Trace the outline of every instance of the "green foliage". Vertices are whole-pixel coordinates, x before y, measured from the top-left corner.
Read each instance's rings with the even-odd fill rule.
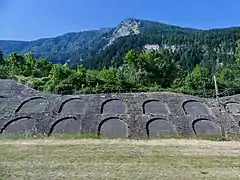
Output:
[[[142,53],[138,53],[134,50],[130,50],[125,56],[124,58],[124,62],[131,68],[136,70],[136,75],[137,75],[142,78],[141,79],[141,83],[144,85],[153,84],[159,85],[161,87],[165,88],[170,87],[174,80],[178,75],[178,73],[180,69],[178,64],[169,57],[163,52],[154,50],[147,51]]]
[[[33,70],[33,76],[37,78],[47,77],[48,76],[50,71],[51,71],[53,65],[52,63],[47,61],[44,59],[40,59],[38,60],[37,60],[35,64],[35,68]]]
[[[236,44],[235,56],[237,64],[239,65],[240,63],[240,40],[238,40]]]
[[[3,53],[0,49],[0,64],[2,62],[4,58],[3,57]]]
[[[123,58],[128,51],[132,49],[136,51],[136,52],[142,49],[146,44],[155,45],[159,45],[160,49],[167,51],[174,59],[179,61],[179,63],[184,70],[191,70],[198,64],[204,67],[211,67],[210,71],[214,72],[217,62],[225,64],[233,63],[235,59],[234,55],[236,42],[240,37],[240,28],[213,29],[211,30],[199,30],[186,28],[182,28],[154,22],[139,20],[139,26],[140,34],[118,38],[112,45],[106,48],[98,54],[90,57],[91,58],[84,58],[83,64],[88,68],[95,69],[100,69],[105,66],[106,67],[114,66],[118,67],[123,65]]]
[[[29,50],[33,51],[35,56],[39,58],[44,58],[55,63],[59,62],[63,64],[69,59],[71,59],[71,63],[76,64],[80,59],[84,57],[86,58],[92,54],[97,53],[99,50],[107,40],[104,40],[105,34],[111,29],[107,29],[95,30],[86,31],[75,33],[68,33],[58,37],[42,39],[34,41],[27,42],[23,41],[0,41],[0,47],[6,55],[10,54],[12,52],[25,53],[29,51]]]
[[[211,67],[210,71],[214,72],[216,63],[232,64],[235,59],[232,53],[234,53],[237,40],[240,39],[240,28],[236,27],[219,29],[203,30],[185,28],[156,22],[134,19],[128,19],[124,21],[129,24],[129,28],[134,21],[138,26],[139,34],[131,35],[123,37],[116,36],[116,30],[121,29],[123,23],[121,23],[116,27],[97,30],[86,31],[75,33],[68,33],[58,37],[41,39],[39,40],[27,42],[21,41],[0,41],[0,48],[6,56],[13,52],[24,53],[28,52],[29,50],[33,51],[36,58],[43,58],[54,63],[66,64],[64,63],[69,60],[68,66],[75,67],[78,63],[82,63],[87,69],[101,69],[104,67],[108,68],[112,66],[115,67],[121,67],[124,63],[123,58],[128,51],[132,49],[137,50],[141,50],[147,44],[156,44],[162,49],[169,50],[173,59],[177,59],[184,70],[191,70],[198,64],[204,67]],[[106,46],[111,42],[113,43],[109,46]],[[110,40],[115,39],[113,42]]]
[[[222,84],[228,84],[226,85],[231,86],[235,85],[233,84],[235,80],[235,73],[233,68],[225,67],[224,69],[223,67],[220,73],[220,75],[218,79],[218,82]]]
[[[8,77],[8,72],[7,74],[6,70],[4,66],[0,64],[0,79],[7,79]]]
[[[240,46],[236,46],[233,64],[225,64],[221,62],[213,63],[210,66],[207,61],[197,61],[190,65],[192,67],[187,69],[182,63],[183,62],[180,58],[164,50],[147,50],[143,51],[131,49],[124,56],[122,60],[123,64],[119,67],[114,66],[104,67],[98,70],[91,70],[86,68],[80,64],[74,68],[59,64],[54,64],[43,59],[38,59],[30,52],[20,55],[16,53],[12,53],[6,58],[1,61],[0,66],[0,78],[16,78],[21,82],[33,88],[41,91],[62,94],[87,93],[105,93],[128,92],[143,92],[170,91],[184,93],[206,97],[213,96],[214,90],[213,75],[218,76],[218,83],[223,87],[234,87],[236,90],[240,81],[239,71],[240,67]],[[223,44],[221,48],[225,46]]]
[[[185,81],[186,86],[190,88],[191,89],[195,90],[202,89],[202,90],[213,89],[213,86],[212,75],[209,70],[209,69],[202,67],[198,65],[197,65],[189,75],[189,76],[186,77],[186,83]]]

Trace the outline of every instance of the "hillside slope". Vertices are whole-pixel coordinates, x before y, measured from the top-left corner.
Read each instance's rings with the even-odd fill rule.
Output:
[[[240,28],[236,27],[221,29],[201,30],[197,29],[185,28],[151,21],[135,19],[126,19],[120,23],[117,27],[111,28],[105,28],[97,30],[86,31],[75,33],[70,33],[53,38],[42,39],[28,42],[18,41],[0,41],[0,48],[6,56],[11,52],[15,51],[19,53],[23,53],[28,51],[32,51],[38,57],[46,58],[48,60],[57,63],[65,64],[66,62],[70,65],[75,65],[78,63],[82,63],[88,68],[99,68],[103,66],[110,66],[114,65],[118,66],[122,64],[122,56],[130,49],[135,49],[140,50],[152,48],[170,50],[174,57],[179,59],[182,65],[186,68],[192,68],[195,64],[202,63],[208,66],[216,62],[228,63],[232,61],[232,56],[234,53],[236,42],[240,37]]]
[[[61,36],[56,37],[52,38],[41,39],[34,41],[28,41],[30,42],[24,41],[0,41],[0,48],[3,52],[3,53],[7,55],[12,52],[24,53],[32,50],[36,57],[42,57],[54,62],[57,63],[59,62],[63,64],[68,60],[77,55],[80,60],[87,57],[92,54],[96,54],[100,49],[104,45],[108,43],[107,33],[112,30],[109,28],[104,28],[97,30],[86,31],[75,33],[68,33]]]

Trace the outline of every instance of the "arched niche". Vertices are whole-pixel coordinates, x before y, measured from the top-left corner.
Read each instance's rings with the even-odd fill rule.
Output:
[[[162,137],[168,135],[175,135],[176,133],[175,127],[169,122],[165,119],[160,118],[157,118],[153,119],[147,122],[146,127],[148,137],[156,137],[154,138],[158,137]]]
[[[87,108],[87,102],[80,98],[73,98],[69,99],[63,102],[60,107],[58,112],[61,113],[69,113],[80,114],[84,113]]]
[[[226,105],[225,106],[228,111],[232,114],[235,115],[240,114],[240,104],[237,102],[228,102],[224,104]]]
[[[126,114],[127,112],[127,107],[126,103],[125,103],[118,99],[110,99],[102,103],[101,110],[101,114]]]
[[[6,123],[2,129],[1,128],[1,133],[8,134],[14,134],[29,133],[34,132],[35,127],[35,123],[33,119],[30,117],[18,117],[20,118],[16,118]]]
[[[221,128],[216,124],[210,120],[208,119],[196,119],[198,120],[194,120],[192,124],[193,129],[196,135],[205,135],[216,136],[220,136],[222,135]]]
[[[205,115],[209,114],[209,111],[205,104],[202,103],[198,101],[194,100],[188,100],[190,101],[185,101],[183,104],[183,108],[186,115],[196,116],[199,115]]]
[[[240,135],[240,120],[238,123],[239,133]]]
[[[53,134],[62,134],[66,133],[71,134],[76,134],[80,132],[80,126],[76,118],[74,117],[64,117],[66,118],[62,118],[58,120],[53,123],[48,134],[48,136],[52,135]]]
[[[7,102],[7,98],[3,96],[0,96],[0,111],[6,106]]]
[[[47,100],[46,102],[45,98],[41,97],[34,97],[30,98],[22,102],[18,108],[17,108],[15,112],[18,113],[40,113],[44,112],[47,105]]]
[[[113,117],[103,120],[100,124],[98,130],[98,136],[100,136],[112,138],[124,138],[128,137],[128,127],[126,123],[122,120],[119,118]]]
[[[143,110],[143,114],[169,114],[169,109],[167,105],[168,104],[163,103],[158,100],[152,99],[153,100],[148,100],[144,102],[142,106]]]

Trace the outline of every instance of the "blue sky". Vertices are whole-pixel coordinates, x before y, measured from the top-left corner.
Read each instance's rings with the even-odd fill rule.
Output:
[[[83,30],[93,29],[116,26],[122,20],[130,17],[157,21],[181,26],[206,29],[213,28],[235,26],[240,26],[240,0],[0,0],[0,39],[17,40],[32,40],[44,37],[58,36],[67,32],[75,32]]]

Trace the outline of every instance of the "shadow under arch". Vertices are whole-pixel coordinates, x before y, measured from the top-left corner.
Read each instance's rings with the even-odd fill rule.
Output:
[[[156,99],[149,99],[145,101],[144,101],[142,105],[142,110],[144,115],[146,113],[145,106],[147,103],[154,102],[162,102],[160,100]]]
[[[108,103],[112,101],[120,101],[126,106],[126,103],[120,99],[116,98],[112,98],[114,99],[109,99],[103,102],[101,105],[100,113],[103,114],[104,106]],[[128,108],[126,108],[126,109],[127,109]]]
[[[225,109],[229,109],[227,107],[228,104],[236,104],[240,105],[240,103],[235,101],[228,101],[223,104]]]
[[[119,117],[116,117],[112,116],[114,117],[109,117],[101,121],[98,126],[97,132],[97,136],[100,137],[101,133],[101,129],[103,124],[109,120],[114,119],[118,120],[126,124],[128,129],[128,126],[123,119]]]
[[[78,118],[70,116],[68,117],[61,118],[54,122],[51,127],[47,136],[49,136],[47,137],[51,136],[52,133],[56,125],[61,122],[65,120],[72,119],[74,119],[75,122],[77,119]]]
[[[240,104],[239,102],[235,101],[228,101],[223,104],[226,105],[232,103]]]
[[[207,118],[197,118],[199,119],[195,119],[192,123],[192,128],[196,136],[197,134],[198,136],[197,130],[196,132],[195,124],[200,121],[207,121],[214,124],[214,125],[218,125],[216,124],[211,120]],[[222,136],[222,131],[220,128],[220,130]]]
[[[169,121],[167,119],[159,117],[157,117],[152,119],[151,119],[147,122],[145,127],[148,138],[150,138],[150,133],[149,126],[152,122],[157,121],[165,121],[169,123]]]
[[[24,100],[16,110],[15,113],[19,112],[22,107],[27,103],[33,100],[39,99],[46,100],[44,97],[38,96],[36,97],[32,97],[25,100]]]
[[[192,123],[192,128],[196,136],[197,134],[195,127],[195,124],[198,122],[203,120],[213,122],[211,120],[204,118],[197,118],[199,119],[195,119]]]
[[[68,99],[63,102],[62,103],[58,111],[58,113],[61,113],[65,104],[73,100],[84,100],[81,98],[71,98],[69,99]]]
[[[185,115],[187,115],[188,114],[186,110],[185,106],[187,103],[194,102],[202,104],[200,101],[196,100],[186,100],[188,101],[184,101],[182,104],[182,107],[184,111]]]
[[[13,120],[9,121],[5,124],[4,125],[1,129],[0,132],[1,135],[5,129],[11,124],[14,122],[15,122],[22,119],[29,119],[33,120],[33,118],[29,116],[21,116],[23,117],[14,118]]]

